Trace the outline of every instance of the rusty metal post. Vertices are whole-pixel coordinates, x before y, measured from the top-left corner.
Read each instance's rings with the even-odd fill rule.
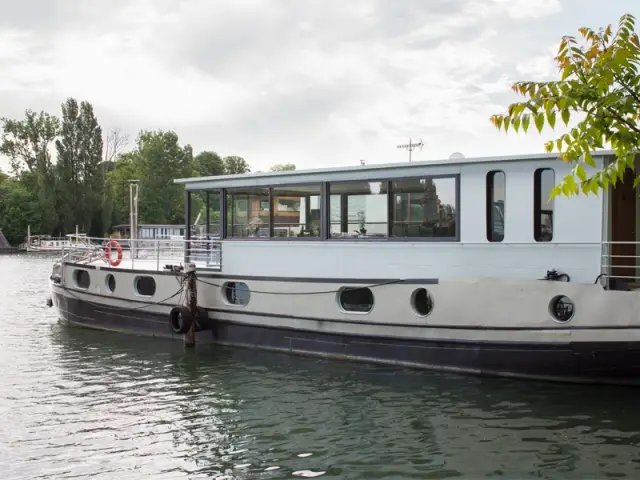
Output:
[[[196,269],[194,263],[185,264],[186,289],[187,287],[185,298],[192,317],[194,320],[188,331],[184,337],[185,347],[195,347],[196,339],[196,319],[198,314],[197,303],[197,288]]]

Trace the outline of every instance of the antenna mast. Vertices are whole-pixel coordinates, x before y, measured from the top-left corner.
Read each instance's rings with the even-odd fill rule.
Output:
[[[403,148],[408,149],[409,153],[409,162],[411,162],[412,156],[412,152],[415,148],[419,147],[420,151],[421,151],[424,145],[422,140],[421,140],[417,143],[412,143],[411,137],[408,144],[397,145],[397,148]]]

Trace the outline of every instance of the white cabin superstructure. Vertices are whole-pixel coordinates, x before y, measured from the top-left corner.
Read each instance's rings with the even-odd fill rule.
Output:
[[[548,200],[551,190],[572,168],[551,155],[542,154],[265,173],[176,180],[186,188],[185,252],[179,262],[195,262],[198,279],[198,304],[206,310],[215,327],[198,332],[202,341],[466,372],[565,380],[632,383],[640,381],[640,290],[635,290],[638,266],[638,202],[629,179],[605,194]],[[66,256],[52,278],[52,298],[61,318],[77,325],[183,338],[164,321],[177,300],[164,300],[176,291],[175,271],[160,260],[161,251],[147,248],[149,259],[128,258],[117,266],[105,266],[103,258]],[[593,155],[599,168],[610,160],[612,152],[597,152]],[[136,310],[128,315],[105,315],[107,309]],[[205,223],[196,236],[191,230],[195,216]]]

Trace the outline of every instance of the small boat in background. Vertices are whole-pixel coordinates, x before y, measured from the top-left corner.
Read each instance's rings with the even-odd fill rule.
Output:
[[[71,248],[78,249],[88,248],[89,243],[86,239],[86,234],[79,234],[76,226],[76,234],[69,234],[63,237],[53,237],[49,235],[39,235],[31,236],[30,231],[30,225],[28,227],[26,243],[24,245],[26,251],[33,253],[62,253],[63,250]]]

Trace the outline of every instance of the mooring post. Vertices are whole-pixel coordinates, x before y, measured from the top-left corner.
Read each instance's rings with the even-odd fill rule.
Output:
[[[187,263],[185,266],[184,271],[186,279],[186,288],[187,286],[186,299],[187,305],[191,313],[192,318],[196,318],[198,314],[197,301],[197,289],[196,268],[194,263]],[[194,320],[184,337],[185,347],[195,347],[196,339],[196,322]]]

